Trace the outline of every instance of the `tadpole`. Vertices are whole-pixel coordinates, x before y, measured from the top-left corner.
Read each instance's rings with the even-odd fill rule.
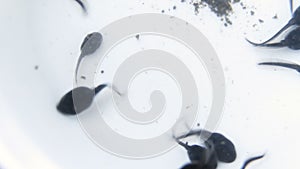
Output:
[[[292,18],[291,18],[285,26],[279,30],[276,34],[266,41],[262,43],[256,43],[252,42],[247,39],[246,40],[253,45],[258,46],[263,45],[271,41],[278,36],[283,32],[288,29],[288,28],[292,26],[297,25],[299,26],[300,24],[300,5],[293,14]],[[291,11],[292,9],[293,11],[292,0],[290,0],[291,7]]]
[[[102,84],[93,89],[86,87],[79,87],[75,88],[64,95],[61,99],[57,106],[57,110],[63,114],[68,115],[75,115],[80,113],[87,109],[92,103],[95,96],[105,88],[108,87],[112,88],[112,90],[121,96],[121,95],[112,85],[108,84]]]
[[[258,65],[262,65],[277,66],[284,67],[286,68],[293,69],[300,73],[300,65],[291,63],[275,62],[261,62],[263,63],[259,63]]]
[[[256,46],[267,47],[287,47],[294,50],[299,50],[300,48],[300,27],[297,27],[297,28],[291,31],[285,38],[286,39],[279,41],[281,42],[273,43],[269,43],[257,44],[252,42],[248,40],[247,41],[252,44]]]
[[[88,55],[92,54],[101,46],[103,39],[102,34],[98,32],[94,32],[89,34],[88,34],[83,41],[80,48],[81,49],[81,53],[78,59],[75,71],[75,78],[77,78],[78,70],[80,64],[83,58]]]
[[[107,84],[102,84],[93,89],[86,87],[79,87],[75,88],[64,95],[60,101],[57,106],[57,110],[64,114],[69,115],[75,115],[85,110],[91,105],[94,98],[96,94],[103,90],[103,89],[107,87]]]

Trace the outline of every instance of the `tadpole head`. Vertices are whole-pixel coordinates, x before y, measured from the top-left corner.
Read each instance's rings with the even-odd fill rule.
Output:
[[[94,90],[91,89],[86,87],[79,87],[70,91],[64,95],[60,101],[57,106],[57,110],[66,115],[75,115],[85,110],[91,105],[95,94]]]
[[[293,30],[286,36],[285,40],[288,47],[295,50],[299,50],[300,48],[300,27],[297,27],[297,28]]]
[[[214,146],[215,150],[217,156],[219,161],[227,163],[231,163],[231,162],[235,161],[237,155],[236,152],[234,144],[231,141],[221,134],[217,133],[213,133],[208,140],[209,141],[211,141]]]
[[[86,56],[84,55],[89,55],[95,52],[100,46],[102,44],[103,38],[101,34],[102,33],[96,32],[92,33],[91,33],[86,36],[81,46],[81,55]]]

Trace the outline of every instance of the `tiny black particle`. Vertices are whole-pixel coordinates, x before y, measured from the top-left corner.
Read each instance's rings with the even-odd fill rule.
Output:
[[[261,23],[263,23],[265,22],[261,19],[259,19],[260,24]]]
[[[40,69],[39,68],[39,66],[37,65],[33,68],[36,70]]]
[[[105,73],[104,72],[104,70],[101,70],[101,74]]]
[[[135,36],[138,41],[140,39],[140,35],[138,34]]]

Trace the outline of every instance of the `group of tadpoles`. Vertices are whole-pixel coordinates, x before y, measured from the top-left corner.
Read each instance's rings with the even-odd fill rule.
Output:
[[[178,137],[174,137],[175,141],[186,149],[191,162],[180,169],[216,169],[218,165],[218,162],[231,163],[236,159],[236,152],[234,144],[231,141],[221,134],[217,133],[212,133],[208,131],[204,130],[194,130],[196,131],[191,131],[187,134]],[[96,95],[108,87],[109,87],[120,96],[123,95],[117,90],[110,83],[104,83],[106,84],[101,84],[94,88],[91,88],[83,86],[77,87],[71,90],[64,95],[59,102],[57,106],[57,110],[63,114],[68,115],[76,115],[83,112],[91,106]],[[84,39],[80,48],[81,52],[75,70],[75,78],[77,82],[78,69],[83,58],[96,52],[100,47],[103,39],[101,34],[99,32],[95,32],[87,35]],[[204,142],[204,146],[196,145],[189,145],[180,141],[180,140],[193,135],[201,135],[210,136]],[[265,155],[249,158],[244,164],[242,168],[243,169],[251,162],[261,158]]]
[[[193,130],[186,134],[178,137],[174,137],[175,141],[187,151],[190,162],[182,167],[181,169],[216,169],[218,165],[218,162],[231,163],[236,160],[236,152],[234,144],[230,140],[220,133],[214,133],[204,130]],[[107,84],[101,84],[94,88],[85,87],[83,86],[74,88],[63,96],[57,106],[57,110],[66,115],[76,115],[84,111],[91,106],[95,96],[100,92],[107,87],[109,87],[121,97],[121,93],[116,90],[111,84],[105,83]],[[287,47],[294,50],[300,50],[300,7],[297,8],[295,12],[293,12],[293,2],[290,0],[290,6],[293,16],[283,28],[272,37],[263,43],[256,43],[252,42],[247,39],[246,40],[253,45],[264,47]],[[94,53],[101,45],[103,39],[101,34],[97,31],[86,36],[81,46],[81,53],[79,57],[75,71],[75,76],[77,79],[78,68],[82,59],[86,56]],[[183,139],[192,136],[200,136],[201,135],[207,136],[203,140],[204,144],[201,146],[196,144],[190,145],[181,141]],[[279,66],[294,69],[300,73],[300,65],[288,63],[276,62],[263,62],[258,65],[268,65]],[[269,43],[292,26],[297,26],[290,31],[284,39],[279,42]],[[264,157],[264,154],[259,156],[253,157],[245,161],[241,169],[245,169],[248,164],[253,161]],[[85,12],[87,7],[80,0],[76,0]]]
[[[266,47],[287,47],[293,50],[299,50],[300,48],[300,5],[294,12],[293,7],[293,0],[289,0],[290,5],[290,9],[292,14],[292,17],[284,27],[279,30],[276,34],[266,41],[262,43],[255,43],[247,39],[246,40],[251,44],[255,46]],[[300,73],[300,65],[292,63],[274,62],[261,62],[263,63],[259,63],[259,65],[265,65],[278,66],[293,69]],[[290,28],[290,27],[294,27],[287,35],[284,39],[279,42],[272,43],[268,43],[270,42],[276,38],[284,32]]]
[[[108,83],[104,83],[106,84],[101,84],[94,88],[91,88],[83,86],[77,87],[66,93],[61,99],[57,106],[57,110],[66,115],[75,115],[80,113],[90,107],[94,99],[94,97],[104,89],[108,87],[109,87],[115,92],[119,95],[121,96],[121,93],[112,85]],[[102,43],[103,38],[101,33],[97,32],[93,32],[93,33],[88,34],[84,39],[80,48],[81,49],[81,53],[77,62],[77,64],[75,70],[75,78],[77,82],[77,79],[78,69],[82,60],[85,56],[91,55],[99,49]]]
[[[193,130],[186,134],[178,137],[174,137],[177,143],[186,149],[190,162],[182,167],[181,169],[216,169],[218,165],[218,162],[229,163],[234,162],[237,156],[234,144],[227,138],[223,135],[219,133],[212,133],[208,131],[204,130]],[[204,142],[203,146],[197,145],[198,144],[190,145],[179,140],[195,135],[199,136]],[[253,161],[260,159],[264,157],[264,154],[259,156],[253,157],[245,161],[241,169],[245,169],[247,165]]]

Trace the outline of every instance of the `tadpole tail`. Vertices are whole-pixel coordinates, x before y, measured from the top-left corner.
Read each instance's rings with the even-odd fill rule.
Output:
[[[120,96],[124,95],[120,92],[119,91],[113,84],[109,84],[108,82],[107,86],[109,87]]]
[[[97,86],[94,90],[95,90],[95,94],[96,94],[103,90],[104,88],[109,87],[110,88],[120,96],[122,96],[122,95],[116,88],[116,86],[115,88],[112,84],[108,83],[105,83],[107,84],[101,84]]]
[[[84,4],[81,0],[75,0],[81,7],[85,13],[87,12],[86,7]]]
[[[212,133],[206,130],[200,129],[198,130],[193,130],[186,134],[182,135],[176,138],[181,139],[186,138],[190,136],[198,135],[202,135],[201,134],[205,136],[210,136]]]
[[[293,16],[293,0],[290,0],[290,9]]]
[[[101,91],[105,88],[108,87],[108,84],[102,84],[98,85],[95,89],[95,94],[99,93]]]
[[[245,169],[247,166],[248,165],[252,162],[259,159],[263,158],[265,155],[265,154],[262,155],[250,158],[244,162],[243,167],[242,165],[241,169]]]
[[[77,78],[79,66],[84,56],[82,53],[81,53],[77,61],[76,67],[75,70],[75,79],[77,83],[77,80],[78,76]]]
[[[267,44],[263,43],[259,44],[249,41],[251,40],[246,39],[249,43],[255,46],[264,47],[283,47],[288,46],[284,43],[286,42],[283,40],[281,42],[275,43],[271,43]]]
[[[272,43],[260,45],[263,47],[278,47],[276,48],[281,47],[286,47],[287,46],[284,40],[283,41],[276,43]]]
[[[255,46],[262,46],[276,38],[278,36],[287,29],[291,26],[295,24],[295,20],[293,19],[291,19],[286,25],[273,36],[269,39],[266,41],[262,43],[256,43],[249,41],[251,40],[246,39],[249,43]]]
[[[189,145],[184,143],[179,140],[180,139],[175,138],[176,142],[187,150],[189,150],[190,146]]]
[[[267,65],[274,66],[278,66],[286,68],[293,69],[299,72],[300,72],[300,65],[288,63],[276,62],[263,62],[258,64],[259,65]]]

